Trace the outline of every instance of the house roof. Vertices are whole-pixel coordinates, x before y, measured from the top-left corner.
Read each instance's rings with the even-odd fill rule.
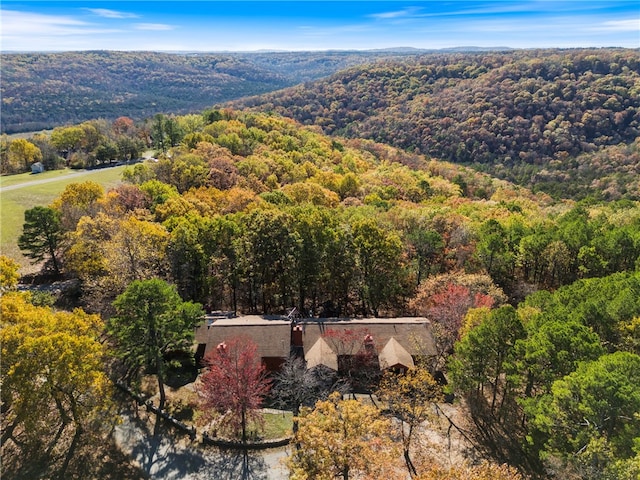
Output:
[[[405,350],[396,339],[392,337],[383,348],[379,354],[379,361],[381,369],[385,369],[400,366],[408,368],[413,368],[415,365],[412,357],[406,349]]]
[[[305,355],[316,342],[319,337],[333,334],[342,335],[353,335],[364,340],[365,335],[370,334],[373,338],[373,342],[378,354],[392,337],[412,356],[425,356],[435,355],[436,351],[430,323],[425,317],[403,317],[385,319],[374,318],[360,319],[307,319],[298,323],[302,326],[303,343]]]
[[[311,348],[307,352],[305,355],[305,359],[307,363],[307,368],[310,369],[319,365],[323,365],[335,371],[338,371],[338,358],[336,354],[323,338],[324,337],[319,337]]]
[[[223,341],[236,337],[248,337],[257,345],[259,357],[272,357],[287,358],[290,353],[290,322],[281,317],[263,316],[245,316],[233,318],[220,318],[208,316],[205,324],[195,329],[195,339],[197,343],[206,344],[205,355]]]
[[[399,318],[381,319],[377,318],[361,319],[344,318],[340,319],[305,319],[298,322],[302,329],[303,348],[306,360],[316,362],[337,370],[337,359],[334,368],[333,361],[325,347],[332,351],[332,355],[351,354],[356,352],[338,352],[327,337],[316,347],[317,341],[327,334],[351,335],[358,340],[357,348],[361,347],[364,337],[368,334],[372,335],[374,347],[380,356],[391,339],[395,339],[387,354],[389,361],[393,358],[402,359],[403,365],[408,362],[407,355],[412,356],[435,355],[435,346],[430,323],[426,318],[403,317]],[[273,357],[286,358],[290,355],[291,341],[291,321],[285,316],[249,316],[233,317],[209,315],[203,325],[196,328],[195,339],[198,344],[206,344],[205,355],[223,341],[234,337],[243,336],[250,338],[258,346],[258,354],[262,357]]]

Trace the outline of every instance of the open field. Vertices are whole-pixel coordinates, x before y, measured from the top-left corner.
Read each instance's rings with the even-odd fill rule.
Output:
[[[51,170],[43,172],[39,174],[24,173],[20,174],[1,176],[0,179],[0,190],[18,185],[26,186],[35,183],[43,183],[44,181],[51,182],[60,179],[60,177],[66,177],[73,175],[85,174],[89,171],[83,170],[60,169],[62,170]]]
[[[41,130],[21,132],[18,133],[6,134],[7,139],[12,140],[19,138],[29,139],[29,138],[34,136],[36,134],[40,134],[40,133],[49,135],[53,130],[54,129],[44,129],[46,130]]]
[[[63,170],[49,171],[34,175],[29,173],[0,177],[0,213],[1,217],[0,232],[0,252],[22,264],[22,273],[27,273],[33,269],[27,258],[23,256],[17,245],[17,240],[20,234],[24,220],[24,212],[28,209],[38,205],[48,205],[63,191],[66,186],[72,183],[90,180],[102,185],[105,191],[121,183],[121,175],[125,166],[119,166],[104,169],[75,171],[67,169]]]

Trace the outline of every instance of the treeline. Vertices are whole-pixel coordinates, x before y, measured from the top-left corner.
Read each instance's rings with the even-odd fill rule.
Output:
[[[128,183],[107,194],[91,183],[70,187],[52,207],[60,217],[60,266],[83,279],[86,300],[117,295],[130,280],[151,275],[173,280],[184,297],[216,308],[258,313],[282,312],[293,305],[327,315],[358,315],[409,314],[421,309],[408,300],[426,295],[420,291],[427,277],[449,273],[486,274],[515,301],[536,288],[556,288],[580,279],[636,269],[640,253],[639,210],[636,203],[623,201],[606,205],[552,206],[549,199],[450,164],[431,161],[368,141],[337,141],[282,118],[260,114],[210,110],[202,114],[171,118],[159,115],[150,120],[149,141],[160,151],[159,161],[131,166],[124,175]],[[178,127],[184,124],[192,125],[191,134]]]
[[[136,124],[128,117],[119,117],[114,121],[94,120],[75,125],[57,127],[50,133],[37,133],[29,137],[9,139],[5,134],[0,139],[0,174],[12,174],[28,172],[34,163],[41,162],[46,170],[53,170],[67,167],[78,169],[106,166],[119,161],[129,161],[139,158],[150,145],[150,126],[146,124]]]
[[[258,97],[239,101],[235,104],[290,116],[305,124],[321,126],[327,133],[369,139],[454,162],[466,164],[533,189],[563,196],[567,172],[575,165],[577,155],[595,152],[606,146],[632,143],[638,136],[640,121],[640,62],[637,50],[599,49],[595,50],[550,50],[497,53],[430,55],[351,68],[326,79]],[[628,191],[613,182],[602,195],[606,198],[638,198],[638,190]],[[591,163],[581,175],[593,178],[612,175],[610,166]],[[598,185],[584,184],[574,176],[577,186],[572,188],[578,196],[600,195]],[[615,174],[622,184],[634,178],[638,172],[616,167]]]
[[[0,91],[2,99],[2,114],[0,129],[2,133],[37,131],[68,123],[77,123],[101,117],[110,121],[125,115],[140,121],[159,112],[186,113],[201,110],[215,104],[249,95],[255,95],[323,77],[349,66],[369,62],[377,58],[406,55],[401,52],[317,52],[178,54],[138,52],[89,51],[83,52],[3,54],[1,58],[2,85]]]
[[[326,133],[368,139],[469,166],[558,198],[639,199],[636,140],[638,133],[640,88],[638,51],[618,49],[457,53],[375,52],[336,52],[213,54],[164,54],[144,52],[99,52],[2,55],[2,132],[35,130],[98,118],[113,120],[124,115],[139,121],[162,111],[177,114],[200,110],[216,103],[269,91],[303,82],[307,83],[286,90],[244,100],[236,104],[293,117],[304,124],[321,126]],[[309,82],[353,65],[360,65],[315,83]]]
[[[536,190],[547,192],[557,198],[564,198],[602,200],[606,199],[613,200],[623,198],[636,199],[640,198],[640,140],[636,138],[635,142],[604,147],[592,152],[584,153],[561,162],[557,161],[551,162],[545,165],[533,175],[530,182]]]
[[[2,132],[8,133],[39,130],[58,125],[98,118],[114,119],[124,115],[140,119],[151,116],[160,111],[183,113],[200,109],[217,102],[276,89],[289,85],[284,77],[276,72],[253,66],[250,62],[226,55],[190,56],[143,52],[118,52],[97,51],[42,54],[2,54],[2,95],[3,101]]]

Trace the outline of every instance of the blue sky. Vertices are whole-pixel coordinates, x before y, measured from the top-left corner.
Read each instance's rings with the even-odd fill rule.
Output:
[[[0,46],[3,51],[132,50],[180,51],[213,51],[367,49],[398,47],[433,48],[437,49],[462,46],[530,48],[545,47],[595,47],[616,46],[634,48],[640,47],[640,1],[597,0],[577,1],[549,0],[499,1],[437,1],[433,0],[359,1],[176,1],[24,1],[2,0]]]

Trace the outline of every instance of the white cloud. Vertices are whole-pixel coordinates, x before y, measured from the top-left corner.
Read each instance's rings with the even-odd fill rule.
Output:
[[[113,32],[114,30],[99,28],[91,24],[71,17],[65,16],[46,15],[34,13],[9,10],[1,10],[0,14],[2,29],[2,37],[9,36],[62,36],[84,34],[104,33]]]
[[[494,4],[486,5],[471,9],[458,9],[459,5],[452,3],[448,9],[440,9],[430,10],[429,2],[423,7],[411,7],[401,10],[368,15],[371,17],[382,20],[387,19],[416,18],[443,17],[468,16],[479,15],[487,15],[507,13],[516,13],[532,11],[530,4],[524,2],[516,4]]]
[[[107,9],[97,8],[86,8],[84,9],[98,16],[106,18],[120,19],[131,18],[137,18],[138,15],[126,12],[119,11]]]
[[[0,15],[3,35],[12,35],[29,32],[44,31],[51,34],[68,32],[69,31],[75,31],[80,28],[87,25],[87,23],[69,17],[61,16],[53,16],[30,13],[8,10],[1,10]]]
[[[599,26],[599,29],[606,31],[616,32],[620,32],[635,31],[640,33],[640,18],[635,18],[637,19],[619,20],[609,21],[605,22]]]
[[[502,4],[491,4],[480,6],[476,8],[446,11],[438,14],[439,15],[489,15],[507,13],[519,13],[538,10],[540,6],[536,7],[532,4],[527,2],[509,3],[506,2]]]
[[[165,31],[172,30],[176,27],[167,24],[153,23],[138,23],[134,25],[135,29],[139,30],[158,31]]]
[[[102,38],[111,34],[121,35],[123,31],[116,29],[104,28],[99,25],[86,22],[69,16],[55,15],[49,15],[11,10],[0,10],[0,40],[3,51],[51,51],[84,50],[105,48],[101,42]]]
[[[405,9],[396,11],[385,12],[376,14],[371,14],[370,17],[381,20],[402,18],[411,17],[415,16],[421,9],[417,7],[410,7]]]

